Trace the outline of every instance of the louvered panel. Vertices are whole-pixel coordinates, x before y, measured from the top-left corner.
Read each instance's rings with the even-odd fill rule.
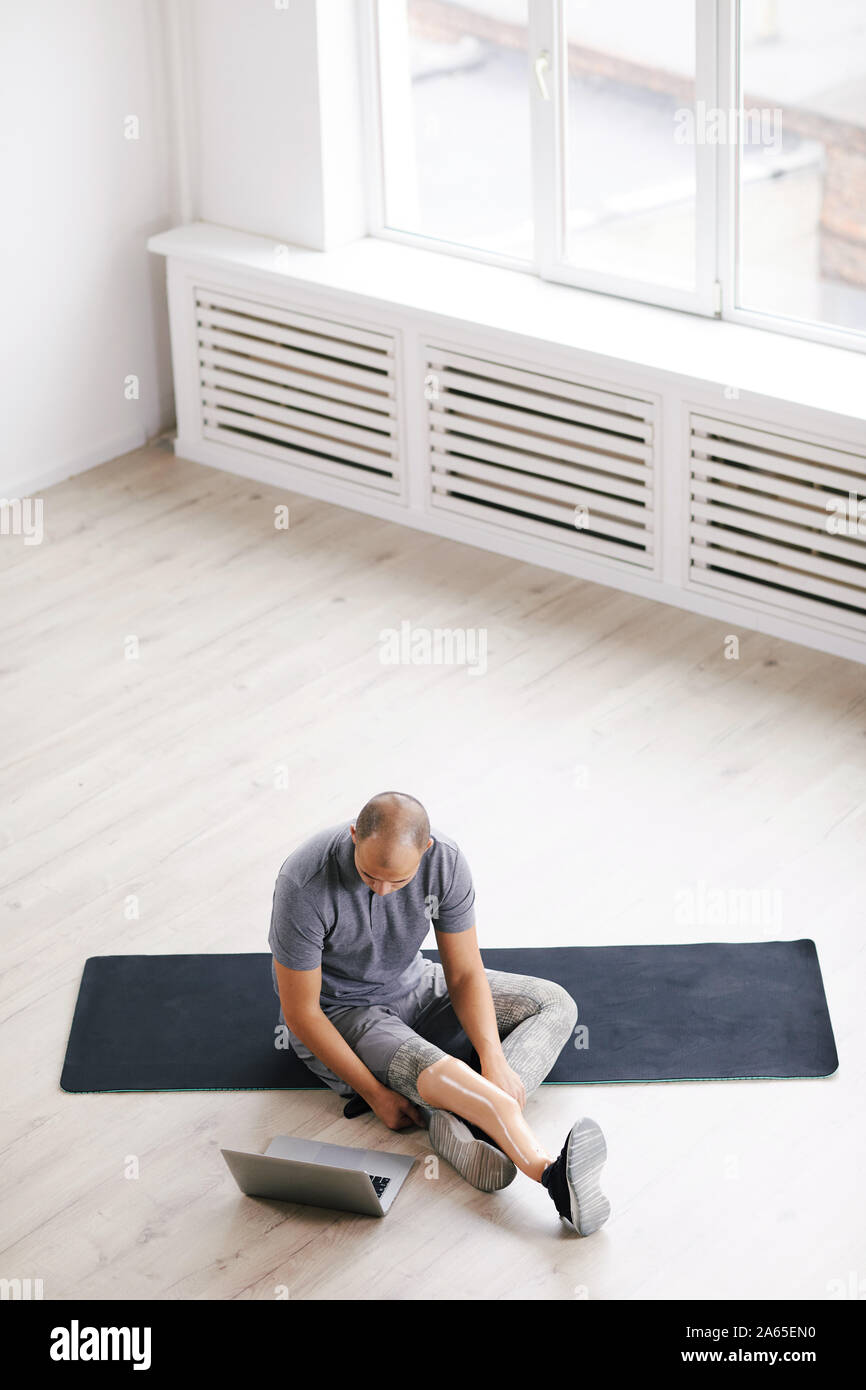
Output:
[[[515,511],[539,520],[546,519],[570,526],[574,524],[574,505],[569,505],[560,501],[550,500],[542,493],[533,493],[530,498],[532,510],[528,511],[527,499],[524,494],[515,495],[503,490],[501,486],[489,486],[473,478],[461,479],[460,490],[461,497],[504,505],[513,505]],[[605,534],[612,539],[631,540],[635,534],[633,529],[619,524],[605,516],[603,520]]]
[[[324,435],[307,430],[295,430],[279,424],[266,417],[257,422],[258,427],[255,431],[250,428],[248,414],[216,405],[207,406],[207,415],[213,426],[222,426],[292,445],[296,449],[307,448],[311,453],[333,458],[338,456],[341,461],[383,471],[387,458],[386,454],[364,449],[355,448],[334,436]]]
[[[781,520],[777,522],[760,513],[742,511],[734,504],[725,510],[725,522],[731,528],[819,553],[824,552],[831,553],[856,564],[860,558],[857,542],[840,536],[831,536],[824,530],[800,524],[793,526]],[[713,524],[717,518],[717,510],[710,505],[693,500],[692,509],[693,521]],[[826,513],[822,524],[826,525]]]
[[[243,363],[259,361],[270,363],[279,363],[297,368],[309,374],[312,380],[320,386],[334,375],[337,380],[369,387],[371,383],[377,388],[376,374],[371,375],[362,367],[357,367],[349,358],[342,362],[316,353],[308,353],[278,344],[271,345],[250,338],[240,332],[219,331],[212,329],[200,329],[199,343],[203,347],[214,346],[221,347],[237,355]]]
[[[377,389],[372,404],[369,391],[356,388],[334,377],[295,371],[265,362],[258,358],[254,359],[250,367],[240,372],[237,355],[202,347],[199,352],[200,364],[204,367],[223,368],[236,374],[247,382],[263,386],[267,384],[300,389],[314,398],[333,402],[338,401],[368,409],[375,409],[377,414],[396,414],[396,401]],[[388,382],[388,393],[393,391],[393,382]]]
[[[333,339],[337,342],[350,341],[357,345],[379,350],[383,348],[383,336],[380,331],[364,329],[356,325],[348,326],[337,322],[333,323],[317,315],[308,315],[297,310],[269,305],[265,306],[220,290],[216,293],[199,291],[199,302],[203,308],[218,311],[231,310],[252,318],[263,320],[323,337]]]
[[[781,590],[772,589],[772,605],[775,617],[781,610],[785,610],[788,616],[813,619],[818,626],[826,629],[829,616],[833,615],[835,622],[843,625],[849,633],[859,634],[863,630],[854,612],[846,622],[843,617],[847,610],[841,608],[838,616],[824,598],[812,598],[804,594],[798,594],[794,597]],[[768,591],[757,577],[752,584],[736,576],[727,575],[723,570],[701,570],[700,589],[711,594],[718,601],[732,596],[764,600],[760,606],[763,611],[769,611]],[[804,626],[801,640],[808,643],[810,630]]]
[[[866,524],[860,504],[866,496],[866,453],[824,445],[700,415],[691,416],[690,579],[697,586],[740,593],[811,616],[822,613],[825,618],[866,631]]]
[[[856,590],[866,588],[866,569],[859,565],[835,561],[821,554],[815,549],[801,549],[802,544],[780,543],[743,532],[739,528],[731,534],[728,545],[741,556],[751,556],[771,562],[806,579],[810,576],[835,580]],[[705,547],[714,544],[718,531],[716,523],[705,524],[694,519],[691,527],[693,540]],[[731,525],[726,517],[726,527]]]
[[[755,450],[724,442],[717,448],[704,449],[699,437],[695,442],[693,457],[699,461],[705,456],[735,464],[741,464],[760,471],[771,477],[778,477],[786,482],[793,480],[799,483],[846,489],[856,480],[850,473],[814,465],[807,461],[795,459],[765,450]]]
[[[471,456],[476,459],[498,464],[532,474],[537,470],[538,456],[511,449],[504,449],[473,439],[471,443]],[[545,472],[547,476],[580,485],[588,491],[603,493],[607,482],[606,475],[594,469],[581,467],[569,462],[545,459]],[[652,489],[624,478],[617,487],[621,496],[644,505],[650,505]],[[449,438],[450,453],[459,454],[459,439],[453,436]],[[440,450],[434,441],[441,436],[435,434],[431,436],[433,442],[432,453],[442,452],[444,459],[448,452]],[[635,471],[638,480],[646,472],[638,467]]]
[[[631,539],[634,534],[633,528],[643,526],[647,518],[647,508],[621,499],[602,495],[574,485],[531,474],[516,473],[514,469],[481,463],[475,460],[459,458],[460,479],[477,479],[522,495],[527,492],[536,497],[545,497],[564,503],[572,515],[577,505],[592,506],[609,518],[620,518],[631,522],[631,531],[623,530],[623,538]],[[441,455],[443,469],[454,468],[456,456]]]
[[[436,502],[437,509],[488,523],[490,519],[490,511],[484,504],[465,497],[456,498],[444,493]],[[582,539],[581,550],[604,558],[621,559],[623,546],[615,542],[605,542],[592,535],[584,535]],[[519,529],[522,533],[549,543],[551,534],[549,523],[532,516],[524,516],[520,518]]]
[[[263,401],[292,408],[393,434],[397,431],[396,421],[380,411],[372,411],[366,406],[357,406],[302,389],[281,386],[269,381],[263,382],[228,371],[201,365],[201,382],[203,387],[216,387],[254,397]]]
[[[561,427],[562,420],[644,439],[651,438],[651,428],[631,418],[613,412],[583,408],[564,399],[507,387],[496,381],[484,380],[485,399],[478,400],[478,377],[458,372],[448,372],[446,388],[442,390],[440,400],[446,404],[453,393],[474,398],[478,410],[484,417],[494,420],[509,420],[508,410],[516,408],[538,418],[538,432],[544,433],[544,420],[547,414]]]
[[[269,346],[276,345],[301,351],[306,355],[312,355],[324,359],[326,364],[332,359],[375,368],[379,366],[381,359],[375,350],[357,346],[354,342],[338,340],[306,331],[295,331],[274,323],[244,315],[242,331],[245,337],[260,340]],[[238,329],[238,312],[224,313],[201,308],[199,318],[203,342],[219,336],[219,330],[234,336]]]
[[[497,443],[505,444],[507,453],[525,457],[534,456],[535,460],[557,460],[576,465],[584,464],[591,469],[600,469],[602,478],[609,479],[605,455],[597,450],[581,449],[565,443],[558,444],[554,458],[551,453],[549,438],[545,440],[519,429],[496,429],[482,422],[475,424],[471,418],[458,415],[455,409],[450,412],[431,409],[428,415],[428,423],[433,430],[440,430],[458,445],[462,436],[483,447],[490,447]],[[617,456],[616,467],[617,477],[629,478],[645,486],[648,473],[645,464]]]
[[[767,513],[767,497],[765,493],[754,491],[741,485],[729,486],[693,476],[692,481],[692,496],[696,499],[720,502],[728,506],[753,512],[758,517]],[[804,488],[800,490],[799,501],[793,501],[773,496],[773,517],[819,530],[825,527],[827,514],[826,505],[816,506],[816,490]]]
[[[251,402],[256,399],[258,418],[273,421],[307,431],[313,435],[334,438],[357,444],[362,447],[369,446],[370,438],[370,426],[358,427],[342,419],[262,401],[245,394],[204,384],[202,388],[202,401],[211,404],[232,407],[241,412],[248,412]],[[389,421],[388,435],[393,431],[393,425]]]
[[[248,449],[333,477],[342,477],[364,487],[391,492],[399,490],[396,397],[395,343],[393,336],[201,288],[196,293],[199,395],[203,438]]]
[[[652,401],[443,349],[429,349],[426,357],[431,506],[541,538],[569,548],[648,567],[654,565],[653,459],[654,409]]]
[[[695,413],[692,418],[694,436],[697,441],[702,435],[712,435],[715,446],[724,445],[732,441],[751,446],[790,459],[796,468],[797,461],[811,461],[832,467],[846,467],[846,460],[855,473],[860,470],[862,477],[862,459],[856,451],[850,452],[844,449],[818,445],[810,441],[799,441],[775,432],[724,422],[724,436],[718,435],[719,421]]]
[[[781,566],[777,563],[769,563],[742,555],[737,555],[737,572],[757,580],[784,587],[791,591],[802,592],[812,599],[820,598],[836,605],[866,609],[862,594],[845,586],[821,579],[812,574],[807,576],[793,568]],[[705,559],[705,547],[700,544],[693,544],[690,549],[692,559]],[[717,564],[722,567],[723,561]]]
[[[450,373],[465,372],[473,376],[482,375],[485,380],[498,384],[504,383],[527,389],[540,396],[549,394],[558,401],[571,401],[578,404],[596,406],[632,420],[639,426],[645,418],[647,400],[617,391],[590,387],[584,384],[576,385],[563,379],[545,376],[540,373],[495,363],[495,378],[486,369],[491,365],[483,359],[466,355],[450,349],[439,349],[432,347],[428,351],[428,363],[431,369],[447,368]]]
[[[476,396],[469,397],[446,391],[437,404],[445,407],[436,414],[458,414],[466,423],[467,432],[480,438],[540,452],[550,451],[551,443],[558,449],[564,446],[582,445],[593,451],[600,449],[606,454],[615,446],[614,452],[619,458],[647,460],[651,456],[652,448],[640,442],[593,428],[576,426],[569,421],[559,421],[517,408],[505,408],[479,401]]]

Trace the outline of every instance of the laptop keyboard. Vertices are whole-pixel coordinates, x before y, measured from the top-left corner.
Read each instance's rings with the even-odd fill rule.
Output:
[[[378,1197],[381,1197],[391,1180],[389,1177],[377,1176],[368,1174]]]

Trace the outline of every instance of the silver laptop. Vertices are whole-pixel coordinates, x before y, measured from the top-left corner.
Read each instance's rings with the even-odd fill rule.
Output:
[[[352,1211],[373,1216],[385,1216],[415,1161],[414,1157],[385,1151],[361,1149],[288,1136],[275,1137],[263,1155],[225,1149],[221,1152],[240,1189],[248,1195]]]

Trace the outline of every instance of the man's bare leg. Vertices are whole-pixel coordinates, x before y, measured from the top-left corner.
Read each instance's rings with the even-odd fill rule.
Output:
[[[537,1182],[541,1182],[541,1174],[554,1161],[531,1131],[516,1100],[456,1057],[446,1056],[419,1072],[416,1084],[418,1093],[424,1102],[435,1109],[448,1111],[470,1121],[492,1138],[522,1172]]]

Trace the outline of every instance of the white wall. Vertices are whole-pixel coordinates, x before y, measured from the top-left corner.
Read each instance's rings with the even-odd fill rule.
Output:
[[[5,407],[0,458],[0,497],[22,496],[137,447],[173,422],[174,407],[163,259],[145,251],[150,234],[199,218],[323,250],[356,238],[365,231],[356,0],[25,0],[0,0],[0,120],[3,274],[0,369]],[[138,117],[139,139],[125,139],[125,120]],[[139,378],[139,399],[126,399],[127,377]]]
[[[199,219],[313,247],[322,239],[322,188],[318,120],[318,83],[315,56],[315,8],[304,0],[279,10],[273,3],[251,4],[242,0],[192,0],[190,79],[194,128],[192,185]]]
[[[53,0],[2,0],[0,7],[0,138],[3,146],[2,169],[3,287],[0,361],[5,409],[0,467],[0,496],[19,496],[133,448],[172,422],[172,391],[163,264],[145,251],[147,236],[178,221],[162,7],[158,0]],[[125,399],[123,379],[133,373],[140,379],[140,399]],[[124,139],[124,121],[130,114],[139,117],[140,139]]]
[[[362,143],[356,0],[190,0],[185,81],[190,103],[190,177],[196,219],[315,249],[327,249],[364,235],[366,227],[361,167]]]

